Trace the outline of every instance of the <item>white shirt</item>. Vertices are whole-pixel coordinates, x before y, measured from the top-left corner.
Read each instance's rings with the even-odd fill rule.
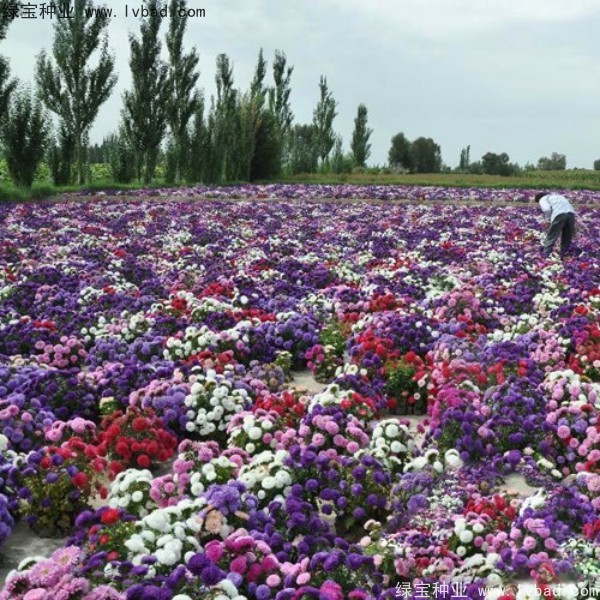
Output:
[[[539,204],[546,218],[551,222],[560,214],[571,213],[575,212],[571,204],[567,198],[559,194],[552,193],[544,196],[540,199]]]

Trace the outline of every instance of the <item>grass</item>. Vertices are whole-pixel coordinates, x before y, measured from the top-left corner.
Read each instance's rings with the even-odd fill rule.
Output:
[[[563,171],[530,171],[518,176],[507,177],[486,175],[473,175],[452,173],[448,174],[381,174],[377,173],[329,174],[304,174],[280,178],[276,183],[311,184],[396,185],[510,188],[567,189],[585,189],[600,190],[600,171],[586,170],[567,170]],[[44,182],[35,182],[31,190],[25,190],[0,181],[0,201],[32,201],[49,198],[64,193],[145,189],[175,187],[164,184],[160,179],[149,185],[142,185],[138,183],[122,184],[106,180],[99,180],[82,186],[70,186],[56,187]]]
[[[525,188],[584,189],[600,189],[600,171],[586,170],[572,170],[568,171],[535,171],[527,172],[522,175],[508,177],[488,175],[474,175],[454,173],[442,174],[382,174],[360,173],[338,175],[330,174],[312,174],[287,177],[281,181],[289,183],[344,184],[373,185],[409,185],[453,187]]]

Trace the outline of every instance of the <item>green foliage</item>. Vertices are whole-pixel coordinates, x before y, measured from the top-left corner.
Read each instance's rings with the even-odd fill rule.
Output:
[[[333,121],[337,115],[336,109],[337,104],[328,88],[327,81],[325,77],[321,75],[319,84],[320,96],[319,100],[313,114],[313,125],[315,129],[315,136],[316,152],[322,164],[326,162],[335,142],[335,134],[333,130]]]
[[[131,182],[135,175],[135,155],[127,140],[123,127],[122,127],[118,134],[112,134],[105,139],[106,149],[108,157],[108,174],[113,181],[126,184]]]
[[[11,94],[14,92],[16,85],[16,80],[10,80],[10,70],[8,62],[4,57],[0,56],[0,115],[6,114],[10,99]]]
[[[4,57],[0,56],[0,115],[5,115],[9,105],[10,97],[16,86],[16,80],[10,80],[10,68],[8,62]],[[11,8],[18,6],[18,3],[7,0],[0,0],[0,41],[5,38],[7,29],[12,21],[11,12]]]
[[[461,150],[460,158],[459,163],[458,170],[464,173],[469,171],[470,164],[470,145]]]
[[[352,137],[351,148],[354,166],[363,167],[366,165],[366,160],[370,157],[371,146],[368,142],[373,130],[367,127],[367,107],[363,104],[359,104],[357,111],[357,115],[354,122],[355,125]]]
[[[197,113],[201,99],[200,94],[195,88],[199,75],[197,68],[199,57],[195,46],[187,55],[183,51],[183,36],[186,28],[188,16],[170,18],[166,42],[169,55],[169,75],[171,90],[171,96],[168,108],[168,121],[171,137],[169,144],[168,158],[166,168],[168,180],[175,182],[181,182],[186,171],[185,163],[189,156],[190,146],[189,124],[193,116]],[[170,14],[185,14],[187,4],[186,0],[171,0]]]
[[[142,20],[140,27],[140,38],[130,34],[130,65],[132,76],[132,89],[124,93],[124,107],[122,112],[125,136],[134,153],[137,179],[150,184],[155,173],[160,146],[165,136],[172,92],[172,81],[169,75],[169,67],[161,58],[161,44],[159,40],[159,33],[163,17],[160,15],[161,3],[157,0],[147,0],[146,5],[150,16]]]
[[[441,169],[441,150],[440,146],[436,144],[432,138],[419,137],[411,143],[410,150],[412,171],[418,173],[438,173]]]
[[[237,143],[239,132],[239,118],[238,95],[233,86],[233,69],[226,54],[220,54],[217,58],[217,72],[216,77],[217,97],[212,99],[210,112],[208,117],[206,141],[206,169],[204,174],[206,182],[219,184],[240,179],[240,160],[239,147]]]
[[[483,171],[485,174],[494,175],[508,176],[516,173],[518,169],[516,165],[509,163],[510,159],[507,153],[496,154],[488,152],[481,159]]]
[[[385,391],[387,395],[398,400],[402,400],[418,391],[418,387],[417,382],[413,380],[416,370],[413,366],[402,361],[403,360],[399,360],[386,366],[386,376]]]
[[[29,90],[22,89],[16,92],[9,105],[8,113],[3,121],[2,126],[4,145],[4,156],[9,174],[15,185],[27,188],[31,188],[37,167],[43,156],[49,134],[46,116],[39,101],[32,99],[32,95]]]
[[[201,95],[196,112],[193,118],[193,124],[190,137],[190,141],[189,160],[185,162],[185,179],[189,182],[196,183],[204,181],[205,169],[205,158],[207,154],[207,143],[208,139],[204,117],[204,100]]]
[[[550,171],[551,170],[566,170],[566,155],[553,152],[550,157],[542,157],[538,160],[538,164],[537,168],[540,170]]]
[[[69,184],[72,179],[72,166],[74,158],[74,147],[75,143],[74,134],[61,119],[56,137],[50,142],[46,158],[54,185],[60,186]]]
[[[85,143],[87,135],[97,115],[99,108],[109,98],[117,79],[114,70],[114,57],[109,54],[107,29],[110,18],[101,12],[92,14],[90,10],[93,6],[92,0],[68,0],[63,3],[68,8],[73,6],[73,17],[66,19],[55,19],[55,34],[53,46],[54,63],[44,51],[38,56],[36,77],[40,97],[48,109],[59,116],[63,125],[73,137],[78,184],[83,183],[84,177]],[[96,67],[89,67],[90,60],[96,51],[100,52]]]
[[[280,175],[282,167],[282,139],[280,135],[276,118],[270,111],[264,111],[262,118],[256,133],[256,145],[251,167],[251,181],[274,179]]]
[[[291,84],[291,78],[293,71],[293,67],[287,65],[287,58],[283,52],[276,51],[272,69],[274,85],[268,90],[269,110],[275,120],[278,139],[278,145],[281,150],[281,155],[278,162],[282,165],[288,165],[290,154],[290,137],[293,121],[293,115],[290,104]]]
[[[341,324],[338,320],[333,320],[326,324],[321,330],[319,334],[319,343],[324,346],[330,346],[334,348],[337,356],[343,356],[346,339],[343,333]]]
[[[276,351],[276,358],[273,364],[278,367],[281,368],[284,374],[287,381],[291,380],[292,376],[293,358],[292,354],[287,351]]]
[[[336,136],[333,151],[328,168],[331,172],[337,174],[348,174],[352,172],[354,163],[354,159],[352,155],[344,155],[342,147],[342,140],[340,136]]]
[[[600,159],[594,160],[593,167],[595,171],[600,171]]]
[[[290,143],[291,151],[291,170],[293,174],[306,173],[316,173],[317,171],[319,157],[317,140],[319,135],[314,124],[306,125],[296,124],[292,131]]]
[[[402,131],[391,138],[391,146],[388,155],[388,161],[391,167],[396,170],[412,171],[412,165],[411,144]]]
[[[0,182],[0,202],[22,202],[30,199],[30,195],[29,191],[22,188],[18,188],[9,183]]]

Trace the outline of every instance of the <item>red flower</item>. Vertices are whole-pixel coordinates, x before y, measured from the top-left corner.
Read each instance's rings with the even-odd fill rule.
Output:
[[[88,479],[85,473],[83,472],[78,472],[71,478],[71,482],[78,488],[82,488],[87,485],[88,481]]]
[[[149,424],[147,419],[143,417],[136,417],[132,422],[132,427],[136,432],[140,432],[144,431],[148,429]]]
[[[151,462],[148,456],[144,454],[138,456],[137,461],[138,466],[142,468],[148,468],[151,464]]]
[[[118,509],[113,508],[109,508],[103,512],[100,519],[102,523],[107,525],[112,524],[119,520],[120,517]]]

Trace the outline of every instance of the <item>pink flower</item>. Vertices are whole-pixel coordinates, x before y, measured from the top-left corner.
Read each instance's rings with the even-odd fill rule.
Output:
[[[239,556],[232,561],[230,565],[230,571],[237,573],[242,574],[246,571],[247,565],[246,560],[243,556]]]
[[[275,574],[271,574],[273,575],[268,576],[266,580],[266,584],[270,587],[275,587],[279,586],[281,582],[281,578],[277,575]]]
[[[358,451],[360,447],[359,446],[355,441],[350,441],[347,446],[347,450],[350,454],[354,454]]]
[[[328,434],[331,435],[336,435],[339,431],[339,426],[333,421],[329,421],[325,423],[324,427]]]
[[[48,600],[49,597],[45,589],[41,588],[35,588],[30,590],[23,596],[23,600]]]
[[[535,548],[537,544],[536,540],[532,537],[530,536],[526,536],[523,541],[523,547],[526,551],[530,551],[534,549]]]
[[[557,430],[557,434],[559,438],[564,440],[570,436],[570,431],[569,427],[565,425],[560,425]]]
[[[312,444],[318,447],[322,446],[325,442],[325,438],[322,434],[318,433],[315,433],[312,438]]]
[[[305,572],[298,575],[298,576],[296,580],[297,585],[306,585],[310,580],[310,574]]]
[[[272,555],[267,555],[269,556],[264,557],[260,564],[261,568],[265,571],[269,571],[274,569],[279,565],[278,561],[276,557]]]
[[[346,445],[345,440],[343,436],[339,434],[338,434],[333,437],[333,442],[335,446],[337,446],[341,447]]]
[[[557,549],[557,545],[556,541],[552,538],[548,538],[544,541],[544,545],[546,549],[550,551],[554,551]]]
[[[320,597],[323,600],[344,600],[344,595],[342,589],[338,583],[328,580],[321,585],[320,590]]]
[[[219,542],[213,541],[215,542],[210,541],[205,547],[205,552],[208,558],[213,562],[218,562],[222,556],[223,550]]]

